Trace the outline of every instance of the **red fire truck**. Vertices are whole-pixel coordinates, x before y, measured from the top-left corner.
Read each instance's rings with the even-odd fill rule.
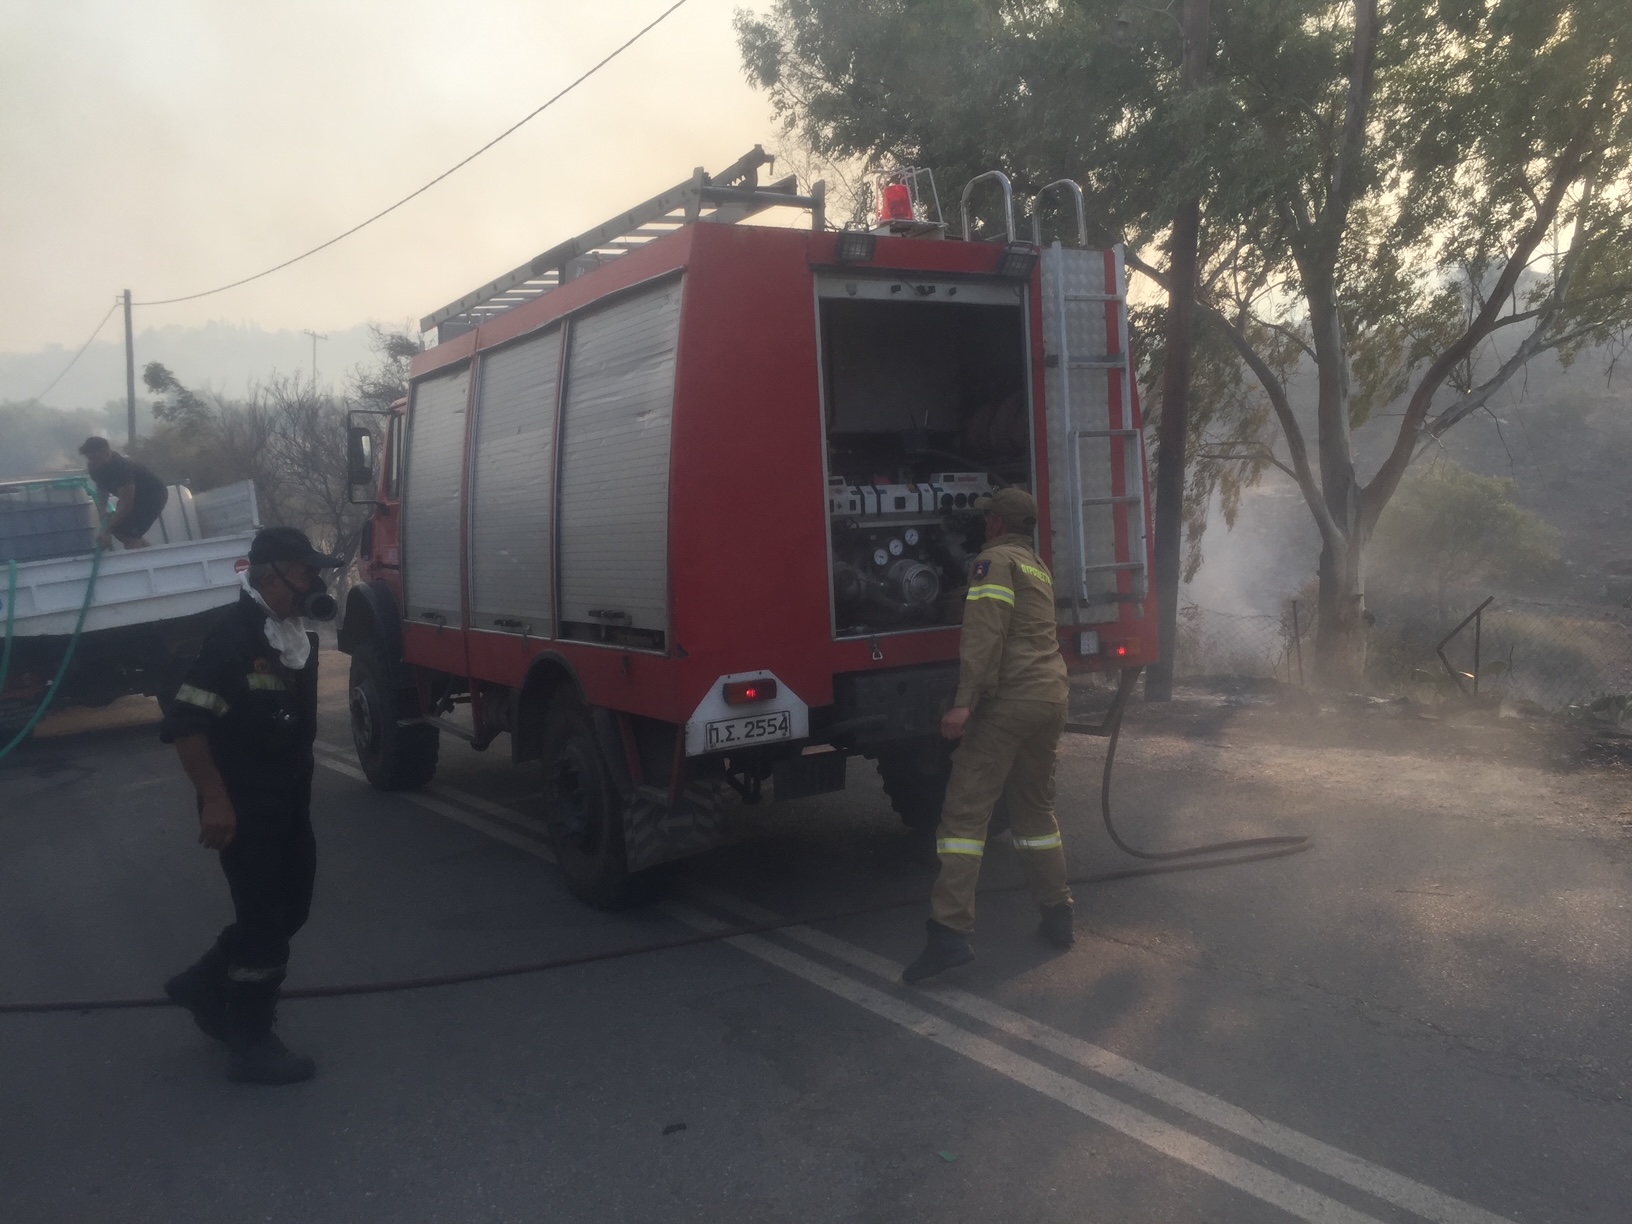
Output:
[[[720,175],[702,172],[423,319],[438,341],[413,361],[410,393],[376,430],[351,430],[353,482],[373,485],[374,510],[339,638],[351,661],[350,714],[360,765],[382,790],[429,782],[443,732],[483,747],[507,731],[513,761],[543,763],[543,817],[570,887],[593,905],[628,904],[648,868],[718,844],[724,797],[789,799],[843,789],[852,757],[874,760],[893,803],[909,826],[934,825],[950,765],[937,725],[956,688],[962,587],[983,533],[975,498],[1002,484],[1030,487],[1040,502],[1039,549],[1054,571],[1062,648],[1072,670],[1145,665],[1157,651],[1142,422],[1129,363],[1122,252],[1084,249],[1080,189],[1051,184],[1077,210],[1078,245],[1042,244],[1018,239],[1008,179],[991,171],[964,190],[961,236],[948,234],[914,174],[884,193],[887,215],[873,231],[829,229],[820,184],[801,197],[792,178],[760,184],[769,157],[757,148]],[[974,240],[968,214],[975,195],[1001,209],[995,241]],[[808,209],[809,229],[743,223],[772,207]]]

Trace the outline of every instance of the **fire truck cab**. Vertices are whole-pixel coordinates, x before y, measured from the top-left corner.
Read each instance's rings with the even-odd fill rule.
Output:
[[[1011,483],[1034,491],[1042,511],[1037,548],[1054,573],[1062,649],[1072,670],[1140,665],[1155,655],[1146,467],[1131,368],[1121,250],[1020,241],[1006,178],[993,172],[968,185],[958,238],[914,198],[886,192],[887,215],[874,231],[828,229],[820,184],[801,197],[792,178],[760,184],[769,157],[757,148],[724,173],[692,177],[425,318],[437,341],[413,361],[410,394],[376,429],[352,430],[354,479],[371,483],[374,509],[339,638],[351,658],[350,714],[358,758],[373,785],[386,789],[427,784],[444,732],[484,747],[506,732],[515,762],[542,762],[543,820],[568,883],[588,903],[616,907],[638,898],[646,869],[719,843],[724,796],[791,798],[843,789],[852,758],[875,760],[892,802],[909,826],[934,825],[950,765],[937,725],[956,688],[961,594],[983,534],[977,497]],[[967,214],[974,193],[1002,199],[997,241],[974,241]],[[810,229],[744,223],[775,206],[809,209]]]

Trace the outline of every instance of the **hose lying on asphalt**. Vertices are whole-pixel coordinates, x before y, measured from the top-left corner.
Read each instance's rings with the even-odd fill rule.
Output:
[[[1109,738],[1102,774],[1101,787],[1102,813],[1104,826],[1112,842],[1127,855],[1145,860],[1169,861],[1255,849],[1280,848],[1281,853],[1295,853],[1309,847],[1309,838],[1305,836],[1267,836],[1227,841],[1168,851],[1154,852],[1140,850],[1130,845],[1119,835],[1112,818],[1111,791],[1112,771],[1127,701],[1142,668],[1134,667],[1121,671],[1117,690],[1102,725],[1067,724],[1067,731]]]
[[[329,998],[412,991],[481,982],[627,958],[634,956],[713,943],[800,926],[818,924],[926,904],[926,896],[916,895],[839,910],[738,926],[600,951],[574,954],[537,961],[485,969],[362,983],[342,983],[283,990],[281,997],[287,1000]],[[1075,877],[1067,881],[1077,887],[1163,874],[1203,870],[1286,857],[1309,848],[1307,843],[1234,856],[1228,859],[1136,867]],[[92,1000],[0,1003],[0,1015],[134,1010],[174,1006],[163,996]],[[982,895],[1019,891],[1026,886],[1019,884],[979,889]]]
[[[611,949],[485,969],[362,983],[343,983],[283,990],[283,999],[316,999],[405,992],[496,980],[718,942],[795,927],[830,922],[926,904],[925,896],[917,895],[827,912],[731,927]],[[1172,861],[1074,877],[1067,882],[1080,887],[1164,874],[1206,870],[1275,859],[1300,853],[1312,847],[1308,837],[1282,836],[1252,838],[1165,852],[1143,852],[1124,842],[1112,824],[1110,801],[1111,771],[1126,702],[1139,669],[1125,669],[1104,724],[1099,727],[1069,726],[1073,732],[1109,736],[1101,793],[1105,825],[1114,843],[1127,854],[1143,859],[1197,861]],[[37,1014],[147,1009],[174,1006],[163,996],[116,999],[0,1003],[0,1014]],[[1019,891],[1024,884],[981,887],[980,895]],[[1227,858],[1208,857],[1230,852]]]

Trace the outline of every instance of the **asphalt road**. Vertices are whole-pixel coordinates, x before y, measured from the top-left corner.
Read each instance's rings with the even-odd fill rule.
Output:
[[[1129,828],[1154,845],[1271,831],[1313,834],[1315,850],[1283,861],[1100,885],[1079,892],[1079,945],[1060,955],[1038,943],[1023,893],[983,897],[977,963],[941,987],[908,991],[893,980],[922,938],[920,905],[454,988],[285,1003],[282,1028],[290,1045],[319,1059],[319,1078],[291,1089],[256,1089],[225,1081],[222,1056],[174,1009],[0,1016],[0,1221],[1055,1221],[1625,1221],[1632,1217],[1628,844],[1614,823],[1593,820],[1615,781],[1556,778],[1529,766],[1453,762],[1447,798],[1423,803],[1412,756],[1232,746],[1226,722],[1204,733],[1130,742],[1118,787]],[[637,914],[597,914],[568,897],[530,811],[534,774],[509,766],[504,741],[482,756],[448,743],[437,784],[412,796],[373,793],[350,760],[332,656],[314,808],[322,858],[312,921],[296,942],[291,986],[398,978],[621,949],[778,917],[818,915],[927,892],[930,870],[903,858],[900,830],[865,762],[845,794],[737,812],[735,844],[674,871],[665,900]],[[229,916],[214,859],[193,844],[191,799],[177,764],[138,713],[128,725],[39,739],[0,768],[0,1001],[150,996]],[[1075,873],[1127,866],[1096,827],[1099,742],[1070,740],[1062,763],[1061,806]],[[995,845],[987,857],[991,884],[1017,881],[1012,851]]]

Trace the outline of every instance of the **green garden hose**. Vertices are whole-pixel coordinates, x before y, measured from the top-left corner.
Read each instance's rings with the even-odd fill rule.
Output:
[[[21,743],[28,737],[50,707],[73,659],[93,598],[103,550],[99,536],[92,555],[91,570],[75,626],[61,665],[34,713],[22,727],[0,750],[1,762]],[[12,559],[8,564],[5,637],[3,653],[0,657],[0,694],[4,691],[10,668],[14,636],[17,563]],[[43,482],[44,487],[81,487],[94,496],[89,482],[82,477]]]

